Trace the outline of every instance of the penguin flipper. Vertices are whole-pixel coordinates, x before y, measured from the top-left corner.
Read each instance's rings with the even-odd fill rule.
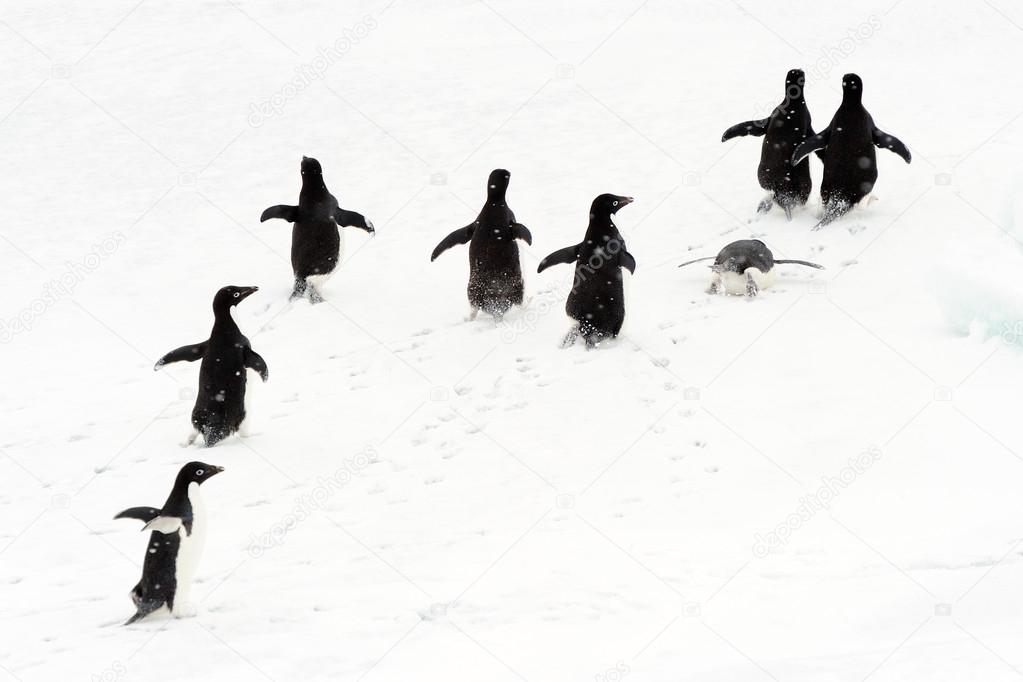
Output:
[[[181,361],[191,362],[202,358],[205,353],[208,342],[207,340],[198,344],[186,345],[169,352],[158,360],[154,367],[154,371],[159,369],[163,366],[170,363]]]
[[[126,509],[117,514],[114,519],[128,518],[135,519],[148,523],[161,514],[161,510],[157,508],[143,506]]]
[[[277,205],[264,210],[260,218],[260,222],[264,222],[270,219],[279,218],[293,223],[298,220],[299,206]]]
[[[795,264],[807,266],[812,267],[818,269],[825,269],[824,266],[812,262],[801,260],[784,259],[780,260],[775,260],[774,263],[777,264]]]
[[[578,260],[580,249],[580,244],[565,247],[550,254],[541,261],[537,269],[538,274],[546,269],[553,265],[574,263]]]
[[[619,265],[627,269],[632,274],[634,274],[636,266],[636,262],[633,256],[625,250],[622,250],[619,255]]]
[[[372,222],[366,219],[363,215],[353,211],[348,211],[337,207],[334,211],[333,216],[336,223],[340,226],[350,226],[365,230],[372,235],[376,232]]]
[[[895,153],[905,160],[906,164],[911,162],[911,154],[907,147],[898,138],[875,127],[872,133],[872,141],[875,146],[882,149],[886,149]]]
[[[815,150],[815,153],[820,160],[823,161],[825,160],[825,153],[823,148]],[[811,124],[807,129],[807,137],[812,137],[816,135]]]
[[[456,245],[468,243],[471,239],[475,230],[476,222],[472,224],[454,231],[444,238],[437,246],[432,253],[430,261],[434,261],[442,253],[448,249]]]
[[[830,137],[830,127],[813,136],[808,138],[798,145],[794,151],[791,161],[794,166],[799,164],[803,159],[811,153],[826,148]]]
[[[524,241],[530,246],[532,243],[532,235],[527,227],[520,223],[516,222],[512,224],[513,236],[516,239],[520,239]]]
[[[721,141],[724,142],[734,137],[751,135],[754,136],[763,136],[767,131],[770,120],[768,117],[764,119],[747,121],[729,127],[722,136]]]
[[[680,268],[695,263],[709,260],[713,260],[717,257],[712,256],[710,257],[705,257],[687,261],[676,267]]]
[[[244,366],[257,372],[265,383],[268,379],[268,368],[263,358],[257,353],[250,348],[244,350]]]

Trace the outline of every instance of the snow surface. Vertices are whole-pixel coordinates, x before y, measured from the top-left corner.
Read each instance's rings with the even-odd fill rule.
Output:
[[[0,449],[0,680],[684,680],[1013,680],[1023,674],[1023,435],[1018,428],[1023,336],[1023,230],[1018,159],[1023,145],[1023,7],[1009,0],[792,3],[638,1],[573,3],[536,0],[103,2],[5,1],[0,14],[0,198],[2,432]],[[813,206],[788,223],[778,209],[756,223],[758,139],[718,140],[727,125],[767,115],[780,98],[787,69],[807,69],[807,99],[819,130],[839,104],[841,74],[859,72],[876,122],[911,146],[913,165],[879,151],[878,202],[817,233]],[[123,507],[161,504],[180,465],[196,458],[227,468],[204,488],[211,527],[195,590],[197,616],[122,627],[147,544],[136,523],[110,519]],[[225,284],[261,286],[234,314],[271,369],[267,385],[251,377],[252,435],[206,450],[178,446],[187,434],[198,366],[181,363],[154,374],[151,364],[169,349],[207,337],[214,291]],[[570,268],[532,274],[539,258],[582,237],[589,201],[603,191],[635,196],[617,220],[637,261],[623,337],[594,352],[556,347],[569,325],[562,312]],[[428,259],[440,238],[475,218],[492,167],[511,170],[510,204],[536,240],[522,251],[530,302],[501,325],[465,319],[466,248]],[[377,236],[349,230],[347,261],[326,287],[327,305],[290,304],[289,226],[257,219],[264,207],[297,200],[301,155],[317,156],[340,203],[375,220]],[[783,257],[821,261],[825,272],[785,266],[776,286],[755,300],[706,296],[707,270],[674,266],[754,235]]]

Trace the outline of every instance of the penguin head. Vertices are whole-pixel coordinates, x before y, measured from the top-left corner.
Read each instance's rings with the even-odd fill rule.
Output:
[[[314,158],[303,156],[301,166],[301,174],[304,179],[322,176],[322,168],[319,162]]]
[[[803,97],[803,91],[805,84],[805,72],[801,69],[793,69],[788,71],[786,76],[785,87],[786,97],[790,100],[801,100]]]
[[[633,202],[635,200],[631,197],[614,195],[612,194],[602,194],[595,198],[591,206],[591,215],[614,215],[620,208]]]
[[[193,461],[183,466],[178,475],[178,482],[193,483],[201,484],[210,478],[224,471],[223,467],[209,464],[197,461]]]
[[[863,83],[861,78],[855,73],[844,74],[842,81],[844,99],[852,99],[857,101],[861,98],[863,89]]]
[[[495,169],[489,174],[487,191],[488,197],[497,197],[499,198],[504,196],[509,185],[510,179],[510,172],[504,169]]]
[[[257,286],[232,286],[224,287],[218,291],[214,298],[213,305],[214,311],[225,311],[236,305],[252,294],[259,290]]]

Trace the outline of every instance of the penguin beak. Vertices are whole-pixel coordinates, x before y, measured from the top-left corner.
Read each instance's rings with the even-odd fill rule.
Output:
[[[225,469],[221,466],[211,466],[209,472],[209,476],[213,476],[223,472]]]
[[[252,294],[258,291],[258,286],[243,287],[240,292],[239,302],[243,300]]]
[[[631,197],[620,197],[619,200],[620,205],[624,206],[633,203],[634,199]]]

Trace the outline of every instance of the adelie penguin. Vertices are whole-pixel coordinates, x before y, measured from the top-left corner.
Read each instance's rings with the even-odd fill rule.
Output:
[[[625,317],[625,305],[622,267],[635,273],[636,263],[632,255],[627,251],[625,241],[611,217],[621,208],[633,202],[631,197],[603,194],[593,200],[590,208],[589,223],[582,242],[553,252],[541,261],[537,271],[542,272],[550,266],[558,264],[575,264],[575,277],[566,304],[566,314],[578,323],[563,340],[562,347],[572,346],[580,334],[589,348],[595,347],[604,340],[614,338],[619,334]]]
[[[792,158],[793,163],[798,163],[813,151],[824,150],[824,168],[821,190],[823,213],[820,221],[813,229],[817,229],[843,215],[871,193],[878,176],[875,147],[891,150],[910,164],[911,154],[907,147],[896,137],[877,128],[871,116],[862,104],[863,82],[857,74],[846,74],[843,78],[843,100],[827,128],[802,143],[796,148]]]
[[[431,262],[448,249],[456,245],[469,243],[469,259],[470,271],[467,291],[470,308],[470,320],[475,319],[480,309],[499,320],[514,305],[522,305],[524,289],[517,239],[532,244],[531,232],[516,220],[514,213],[507,205],[506,194],[511,174],[505,169],[495,169],[489,175],[486,202],[474,222],[451,233],[438,244],[431,255]]]
[[[767,213],[775,202],[784,209],[787,219],[791,220],[793,207],[805,205],[812,189],[809,161],[804,159],[797,163],[792,163],[792,154],[796,147],[807,138],[814,135],[811,123],[811,117],[805,101],[804,92],[805,76],[803,70],[793,69],[786,75],[784,99],[767,118],[743,122],[728,128],[722,136],[722,142],[737,136],[764,136],[758,174],[759,185],[770,193],[758,205],[758,213]]]
[[[197,397],[191,416],[193,430],[184,445],[191,445],[201,432],[206,446],[212,446],[238,430],[245,436],[244,423],[246,415],[246,368],[258,372],[264,382],[268,380],[268,368],[263,358],[251,348],[250,342],[240,331],[231,314],[231,308],[258,290],[257,287],[228,286],[219,290],[213,299],[214,325],[207,340],[196,344],[183,346],[168,353],[155,364],[155,371],[172,362],[201,360]]]
[[[727,245],[714,257],[701,258],[681,263],[680,268],[694,263],[711,260],[712,280],[706,293],[713,294],[723,293],[753,297],[760,291],[773,285],[776,274],[773,267],[780,264],[796,264],[824,270],[822,265],[802,260],[775,259],[772,252],[761,240],[738,240]]]
[[[372,234],[375,232],[374,225],[361,214],[340,208],[338,201],[328,190],[325,184],[320,163],[314,158],[303,157],[301,165],[302,186],[298,206],[279,205],[268,208],[261,215],[261,223],[276,217],[293,223],[291,258],[295,279],[291,300],[308,295],[312,304],[324,301],[322,289],[327,279],[334,273],[344,256],[344,237],[338,227],[353,226]]]
[[[133,507],[120,512],[114,519],[129,518],[145,522],[142,531],[151,531],[143,566],[142,578],[130,593],[137,611],[124,625],[130,624],[166,606],[172,615],[178,617],[191,615],[190,594],[191,584],[204,546],[207,526],[206,515],[199,487],[210,478],[222,472],[224,468],[200,462],[190,462],[180,469],[170,493],[162,507]]]

